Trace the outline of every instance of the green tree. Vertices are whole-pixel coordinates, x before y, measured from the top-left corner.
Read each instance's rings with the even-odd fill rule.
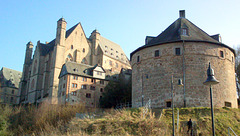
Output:
[[[120,78],[116,81],[109,81],[108,85],[105,87],[102,99],[100,101],[100,106],[103,108],[110,108],[115,107],[118,105],[116,104],[125,103],[131,103],[131,89],[132,91],[131,77],[129,81],[127,81],[123,78]]]

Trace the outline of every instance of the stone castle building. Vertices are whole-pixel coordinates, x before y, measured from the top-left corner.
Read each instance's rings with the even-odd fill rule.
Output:
[[[32,103],[41,102],[46,99],[50,100],[51,103],[57,103],[58,92],[59,82],[59,75],[62,67],[65,63],[69,61],[93,66],[97,64],[101,66],[105,69],[107,76],[115,75],[119,73],[122,68],[131,68],[129,61],[125,54],[119,45],[101,36],[97,30],[94,30],[91,34],[89,38],[87,38],[82,27],[80,23],[77,24],[68,30],[66,28],[67,22],[62,18],[57,21],[57,30],[55,39],[48,43],[41,43],[39,40],[33,55],[32,56],[33,46],[32,42],[29,42],[26,47],[25,61],[23,67],[23,75],[20,84],[20,96],[19,103]]]
[[[85,105],[87,107],[98,107],[99,105],[99,101],[102,97],[102,94],[104,91],[105,86],[108,84],[108,79],[104,78],[106,73],[102,66],[97,65],[93,66],[88,65],[74,62],[66,62],[63,66],[59,76],[58,98],[59,100],[58,99],[59,104],[65,104],[67,103],[72,105],[74,104],[81,103]]]
[[[180,17],[161,33],[156,37],[147,36],[146,39],[145,44],[131,53],[132,79],[132,101],[133,107],[138,107],[142,106],[142,101],[144,104],[151,98],[152,108],[160,108],[171,107],[172,98],[171,97],[171,79],[173,75],[174,106],[179,107],[201,107],[199,106],[210,107],[210,96],[209,87],[202,84],[207,78],[207,68],[210,61],[211,65],[215,72],[215,77],[220,83],[213,86],[213,102],[214,106],[219,107],[227,106],[230,107],[237,108],[237,99],[234,62],[235,62],[235,51],[228,46],[222,43],[220,35],[211,36],[202,30],[187,19],[185,17],[185,11],[180,11]],[[183,79],[184,87],[178,87],[177,84],[179,78]]]
[[[4,67],[0,70],[0,104],[6,104],[15,105],[19,103],[17,103],[18,97],[19,83],[21,79],[22,75],[22,72],[14,70]]]

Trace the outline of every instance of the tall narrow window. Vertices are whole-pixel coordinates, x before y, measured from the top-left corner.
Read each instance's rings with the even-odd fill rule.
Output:
[[[137,62],[140,62],[140,56],[137,56]]]
[[[85,53],[85,48],[83,48],[83,53]]]
[[[177,55],[181,55],[181,51],[180,48],[175,48],[175,54]]]
[[[220,51],[220,57],[224,58],[224,52],[222,51]]]
[[[159,50],[155,50],[155,57],[159,57]]]

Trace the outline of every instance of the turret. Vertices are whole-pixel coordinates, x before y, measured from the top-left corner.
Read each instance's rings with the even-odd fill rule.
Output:
[[[24,64],[25,64],[29,65],[31,61],[32,53],[33,49],[33,45],[31,41],[27,43],[26,48],[25,60]]]
[[[60,18],[57,22],[57,26],[56,39],[56,43],[55,41],[56,45],[64,46],[65,40],[66,31],[66,27],[67,23],[64,18]]]
[[[92,53],[96,55],[97,55],[97,47],[99,42],[100,34],[96,28],[91,34],[90,38],[92,41],[92,47],[93,45],[92,49],[93,49]]]

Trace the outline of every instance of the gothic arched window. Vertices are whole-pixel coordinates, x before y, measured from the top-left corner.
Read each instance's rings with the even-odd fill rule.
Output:
[[[34,62],[33,74],[35,74],[36,73],[37,61],[36,59]]]
[[[35,84],[35,80],[33,79],[31,83],[31,88],[33,91]]]
[[[71,54],[68,54],[67,59],[66,57],[66,61],[73,61],[73,58]]]

